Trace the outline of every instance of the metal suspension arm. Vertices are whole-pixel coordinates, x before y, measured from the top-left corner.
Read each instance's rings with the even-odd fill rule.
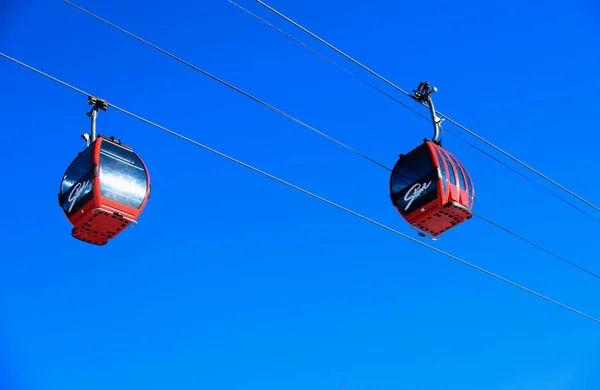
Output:
[[[421,82],[416,90],[413,90],[414,96],[411,95],[412,98],[421,103],[427,103],[428,107],[429,107],[433,125],[434,129],[434,135],[432,139],[433,142],[441,146],[441,137],[442,129],[441,124],[442,120],[436,115],[436,113],[431,95],[432,93],[437,92],[437,88],[435,87],[431,89],[428,82]]]
[[[96,126],[96,122],[97,118],[98,110],[106,111],[108,107],[108,103],[101,99],[92,96],[88,96],[88,104],[92,105],[93,103],[94,106],[91,111],[87,113],[87,116],[91,118],[91,123],[90,134],[84,134],[81,136],[85,139],[88,146],[95,141],[97,137]]]

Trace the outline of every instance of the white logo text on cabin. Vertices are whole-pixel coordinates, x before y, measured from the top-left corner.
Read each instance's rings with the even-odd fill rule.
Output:
[[[431,185],[432,181],[428,182],[430,183],[422,183],[424,184],[418,183],[414,184],[404,196],[404,200],[408,202],[404,210],[406,211],[411,205],[415,199],[416,199],[421,196],[426,189]]]
[[[89,186],[90,180],[88,180],[84,182],[80,182],[76,184],[71,192],[68,197],[68,201],[71,202],[68,212],[72,212],[71,211],[76,201],[84,190]]]

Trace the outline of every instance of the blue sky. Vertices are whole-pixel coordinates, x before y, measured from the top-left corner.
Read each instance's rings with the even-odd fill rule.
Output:
[[[436,389],[588,389],[600,387],[599,325],[301,194],[111,109],[98,118],[99,133],[114,135],[135,148],[149,168],[154,190],[137,228],[128,230],[104,247],[89,246],[70,237],[70,226],[56,202],[62,173],[85,144],[79,136],[89,128],[86,98],[4,59],[1,63],[0,119],[4,148],[0,156],[3,207],[0,273],[0,366],[4,389],[228,389],[337,389],[345,376],[347,390]],[[269,3],[409,91],[426,79],[438,88],[435,107],[597,204],[600,187],[595,179],[595,112],[598,106],[600,56],[596,49],[600,9],[592,0],[535,4],[510,0],[497,5],[474,1],[450,2],[348,2],[339,0],[273,1]],[[389,173],[296,124],[59,1],[9,1],[0,3],[0,50],[5,53],[138,114],[415,236],[391,205],[388,192]],[[80,0],[79,4],[217,75],[390,166],[431,133],[431,125],[224,1],[130,2]],[[596,223],[447,134],[443,143],[469,170],[476,188],[475,211],[599,273]],[[597,317],[600,282],[474,218],[450,232],[434,245]],[[319,49],[326,50],[251,0],[240,3]]]

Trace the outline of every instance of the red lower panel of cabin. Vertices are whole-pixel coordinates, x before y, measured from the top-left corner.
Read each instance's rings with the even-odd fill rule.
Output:
[[[99,209],[95,209],[90,211],[78,220],[79,224],[72,231],[72,236],[85,242],[97,245],[104,245],[130,225],[131,222],[123,218],[122,216]]]
[[[461,223],[470,218],[471,218],[472,214],[468,209],[458,203],[451,202],[441,207],[437,206],[429,209],[415,216],[406,220],[412,225],[434,237],[439,235]]]

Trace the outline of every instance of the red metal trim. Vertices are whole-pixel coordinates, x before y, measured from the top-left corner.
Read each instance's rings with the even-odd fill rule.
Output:
[[[441,196],[439,196],[440,204],[444,204],[447,202],[449,194],[449,189],[450,181],[443,179],[448,177],[447,173],[448,171],[447,165],[444,159],[438,159],[436,151],[441,154],[440,150],[441,148],[436,144],[430,141],[426,141],[431,152],[433,156],[433,161],[437,163],[436,167],[440,170],[440,176],[438,182],[439,187],[441,188],[440,192]],[[445,180],[445,186],[444,182]]]
[[[444,190],[448,186],[444,186],[442,182],[442,177],[439,173],[440,173],[438,170],[438,176],[436,183],[438,193],[437,198],[438,203],[442,206],[445,202],[446,197],[446,193]],[[440,162],[434,149],[437,145],[430,141],[426,140],[425,142],[428,148],[431,160],[433,164],[432,164],[437,170],[441,169],[440,166]]]
[[[457,158],[448,152],[447,154],[449,155],[453,163],[457,168],[457,175],[462,174],[463,181],[466,188],[459,188],[459,203],[468,208],[469,208],[469,202],[470,198],[469,196],[468,183],[465,175],[464,174],[464,168]],[[460,183],[460,178],[458,183]]]
[[[451,167],[454,175],[454,185],[450,180],[449,183],[450,192],[446,203],[453,201],[459,202],[460,196],[460,185],[459,179],[457,176],[457,168],[446,150],[440,147],[440,151],[445,158],[445,159]],[[450,175],[450,169],[448,169],[448,178]]]

